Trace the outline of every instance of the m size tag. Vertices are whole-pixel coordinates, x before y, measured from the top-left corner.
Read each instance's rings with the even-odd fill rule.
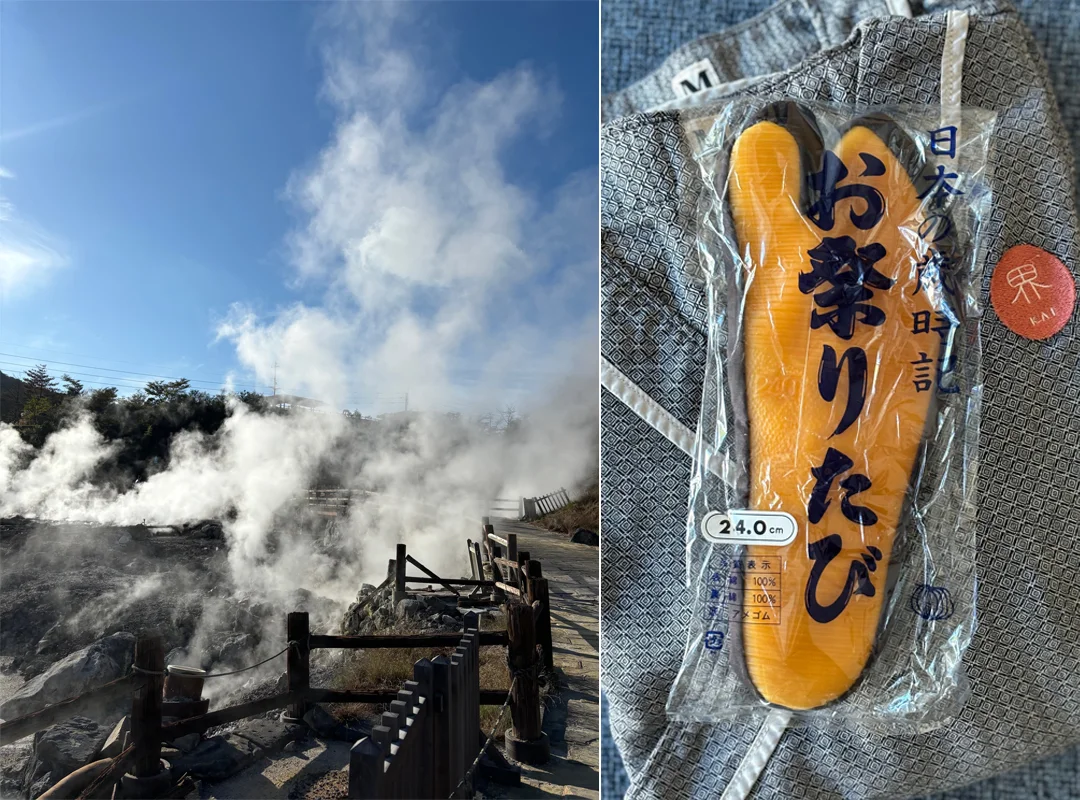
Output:
[[[672,89],[676,97],[685,97],[704,90],[718,86],[721,82],[711,62],[707,59],[703,59],[679,71],[672,79],[671,83]]]
[[[701,523],[701,533],[707,539],[715,543],[730,544],[750,544],[770,546],[781,546],[789,544],[794,541],[798,531],[797,523],[793,516],[784,512],[743,510],[732,510],[726,513],[714,511],[707,513]]]

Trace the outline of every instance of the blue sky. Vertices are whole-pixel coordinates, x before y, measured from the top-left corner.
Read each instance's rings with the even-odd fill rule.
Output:
[[[19,375],[21,364],[45,361],[93,383],[139,383],[142,377],[102,368],[204,379],[208,390],[231,374],[238,386],[267,386],[276,362],[280,388],[371,412],[394,409],[407,390],[417,405],[467,410],[515,402],[568,367],[595,362],[597,106],[597,6],[587,2],[447,3],[337,7],[303,3],[5,3],[0,10],[0,193],[3,199],[0,246],[8,257],[0,329],[0,370]]]

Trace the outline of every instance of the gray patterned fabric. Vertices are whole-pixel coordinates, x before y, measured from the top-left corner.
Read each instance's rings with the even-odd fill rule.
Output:
[[[674,4],[668,0],[605,0],[601,4],[601,91],[606,95],[622,90],[663,66],[668,57],[698,38],[710,36],[731,26],[743,24],[754,15],[769,10],[774,0],[688,0]],[[1014,0],[1013,4],[1031,33],[1040,56],[1045,60],[1066,129],[1072,138],[1073,155],[1080,161],[1080,0]],[[940,4],[912,2],[916,14]],[[604,103],[609,116],[614,116],[611,98],[605,98]],[[792,60],[781,67],[794,66]]]
[[[676,49],[652,72],[634,84],[602,98],[602,117],[607,120],[651,109],[679,97],[672,85],[673,78],[690,65],[707,58],[715,72],[715,83],[726,84],[785,70],[826,48],[841,44],[860,20],[875,16],[888,16],[889,8],[885,0],[783,0],[736,28],[699,38]]]
[[[979,628],[966,660],[973,694],[959,721],[930,734],[887,738],[848,728],[788,730],[762,776],[755,798],[906,797],[956,787],[1062,751],[1080,741],[1080,550],[1075,549],[1080,483],[1080,327],[1075,316],[1060,334],[1043,343],[1020,339],[988,312],[983,326],[985,382],[979,487]],[[685,594],[684,532],[690,459],[606,390],[602,395],[603,589],[603,672],[614,734],[631,779],[631,797],[719,796],[757,730],[757,724],[667,724],[663,707],[682,656],[689,604]],[[661,112],[620,119],[602,132],[602,354],[690,430],[696,427],[704,366],[705,310],[695,248],[693,210],[701,187],[683,141],[679,113]],[[964,103],[994,109],[1000,114],[994,140],[995,208],[988,223],[986,285],[1003,250],[1022,242],[1044,247],[1074,269],[1078,253],[1072,157],[1046,74],[1030,35],[1010,7],[983,1],[971,21],[964,76]],[[788,96],[853,104],[935,103],[938,99],[944,18],[938,15],[911,20],[896,17],[864,21],[840,47],[810,57],[793,70],[742,91],[766,100]]]

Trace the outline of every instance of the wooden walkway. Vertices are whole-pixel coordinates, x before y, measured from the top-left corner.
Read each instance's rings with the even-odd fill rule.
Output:
[[[492,519],[497,534],[517,533],[519,551],[528,551],[531,558],[541,560],[549,586],[554,662],[564,684],[559,702],[545,709],[544,728],[551,740],[552,760],[541,769],[522,765],[523,786],[517,789],[494,789],[498,796],[515,798],[538,797],[572,797],[599,798],[599,567],[598,548],[570,543],[568,536],[540,529],[523,523]]]

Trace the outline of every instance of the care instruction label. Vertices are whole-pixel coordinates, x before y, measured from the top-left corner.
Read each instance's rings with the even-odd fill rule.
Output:
[[[731,510],[727,512],[712,511],[706,514],[701,523],[700,529],[703,536],[711,542],[722,544],[750,544],[770,546],[783,546],[793,542],[798,532],[797,522],[792,515],[784,512],[744,510]]]

